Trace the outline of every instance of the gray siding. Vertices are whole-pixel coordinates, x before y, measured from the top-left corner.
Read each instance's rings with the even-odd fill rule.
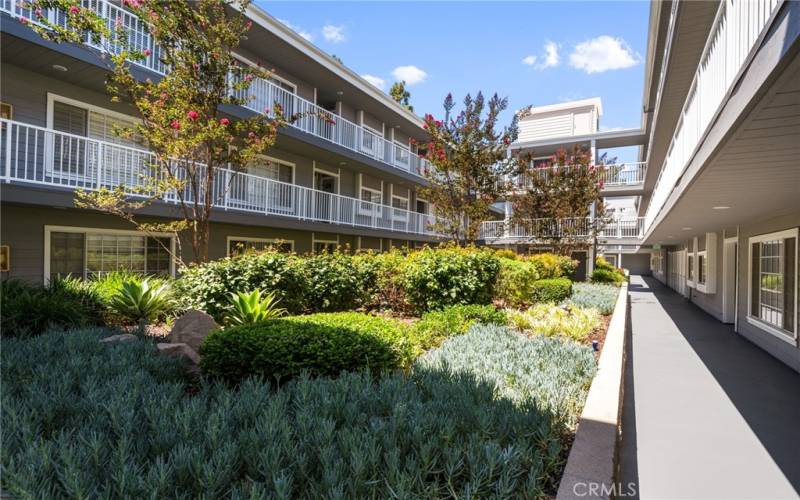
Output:
[[[621,254],[621,267],[628,270],[633,275],[650,275],[650,254]]]

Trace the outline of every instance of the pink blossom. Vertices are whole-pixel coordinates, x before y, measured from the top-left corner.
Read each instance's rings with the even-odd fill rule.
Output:
[[[250,131],[248,134],[248,138],[253,139],[255,139],[256,135],[254,132]]]
[[[193,69],[197,71],[198,70],[200,69],[200,64],[198,63],[193,63]]]
[[[264,111],[265,114],[270,114],[270,108],[268,107],[266,107]]]
[[[147,57],[149,57],[152,53],[151,49],[147,48],[143,50],[143,54]]]
[[[43,16],[43,12],[41,8],[36,8],[34,12],[36,16],[40,18]]]
[[[29,23],[29,19],[25,17],[20,17],[19,20],[20,23],[24,25],[26,25]]]
[[[192,121],[196,121],[199,117],[199,113],[193,110],[187,113],[187,118],[191,120]]]
[[[248,30],[251,29],[253,24],[252,21],[248,20],[246,24],[246,27]]]
[[[171,128],[175,129],[176,130],[180,130],[181,126],[180,122],[177,120],[173,120],[170,124]]]
[[[168,94],[165,92],[161,92],[159,96],[161,98],[159,99],[166,100],[168,98]]]
[[[253,75],[251,74],[247,74],[246,76],[245,74],[245,79],[247,82],[251,82],[253,79]]]
[[[69,14],[74,15],[75,15],[79,14],[80,10],[79,6],[73,5],[69,7]]]
[[[220,119],[220,124],[224,126],[228,126],[230,124],[230,120],[227,118],[224,118]]]
[[[123,22],[121,17],[117,16],[115,20],[115,27],[116,29],[120,29],[122,26]]]

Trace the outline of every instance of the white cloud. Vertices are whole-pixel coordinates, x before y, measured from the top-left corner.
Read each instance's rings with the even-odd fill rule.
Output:
[[[338,25],[326,24],[322,29],[322,33],[325,40],[334,43],[340,43],[346,40],[345,29],[343,25]]]
[[[618,131],[625,130],[625,127],[618,127],[614,126],[614,127],[610,126],[600,125],[599,130],[601,132],[605,132]]]
[[[294,25],[288,21],[283,19],[278,19],[280,22],[297,33],[303,38],[309,41],[313,41],[313,35],[309,32],[305,30],[298,26]]]
[[[392,71],[392,75],[398,80],[404,81],[410,86],[425,81],[428,75],[424,70],[412,65],[406,66],[399,66]]]
[[[374,86],[381,90],[385,90],[386,81],[379,77],[373,75],[367,74],[363,74],[365,75],[361,75],[365,80]]]
[[[529,55],[522,59],[522,63],[526,65],[531,66],[535,64],[538,58],[534,55]]]
[[[545,53],[545,57],[543,62],[539,66],[540,69],[546,69],[544,68],[554,67],[558,65],[560,61],[559,52],[559,45],[556,43],[551,41],[547,41],[544,46]]]
[[[589,74],[603,72],[611,70],[629,68],[639,63],[641,59],[622,38],[615,38],[607,35],[603,35],[576,45],[570,56],[570,64],[574,67],[582,70]]]

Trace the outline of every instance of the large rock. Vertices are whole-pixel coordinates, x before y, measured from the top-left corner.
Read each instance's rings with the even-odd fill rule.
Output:
[[[211,316],[202,311],[196,310],[190,310],[176,320],[169,335],[170,342],[177,343],[185,343],[198,353],[200,345],[205,337],[211,332],[218,329],[219,327]]]
[[[125,342],[136,341],[137,337],[132,334],[127,333],[125,334],[120,334],[114,335],[104,338],[99,341],[102,343],[120,343]]]
[[[195,350],[185,343],[157,343],[157,347],[160,353],[170,357],[181,358],[188,362],[188,368],[190,372],[199,372],[199,367],[200,357]]]

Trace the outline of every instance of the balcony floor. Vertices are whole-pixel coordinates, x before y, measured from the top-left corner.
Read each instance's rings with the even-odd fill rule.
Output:
[[[758,499],[797,498],[800,485],[800,375],[735,333],[731,325],[722,324],[655,279],[632,275],[630,290],[631,305],[623,413],[620,480],[622,484],[636,483],[640,498],[749,498]]]

